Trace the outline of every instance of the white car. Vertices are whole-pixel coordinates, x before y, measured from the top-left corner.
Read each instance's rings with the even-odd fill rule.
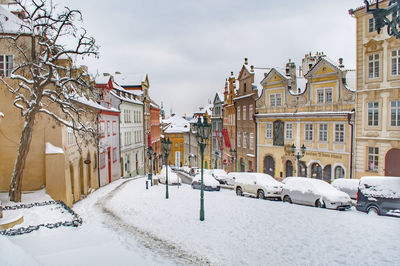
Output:
[[[280,195],[282,190],[283,184],[277,181],[271,176],[267,174],[261,173],[230,173],[234,179],[235,183],[234,187],[235,191],[238,196],[242,196],[244,194],[251,194],[256,196],[261,199],[270,198],[280,199]]]
[[[219,191],[220,189],[220,184],[211,174],[207,173],[203,173],[203,182],[204,190],[207,191]],[[201,174],[199,174],[194,177],[191,185],[193,189],[201,189]]]
[[[181,185],[181,180],[173,170],[168,165],[168,185]],[[159,177],[160,181],[160,183],[165,184],[166,182],[166,169],[164,165],[161,171],[161,173]]]
[[[214,169],[210,171],[212,176],[221,184],[228,184],[227,178],[228,180],[228,175],[225,170],[221,169]],[[231,181],[230,183],[233,185]]]
[[[344,192],[347,193],[350,197],[350,198],[355,200],[357,198],[357,194],[358,188],[360,181],[359,179],[353,179],[341,178],[337,178],[339,179],[332,180],[334,181],[330,184],[339,190]]]
[[[298,177],[292,177],[287,179],[283,187],[281,195],[281,199],[285,202],[293,203],[312,206],[323,208],[343,210],[350,208],[352,204],[350,197],[345,193],[337,189],[330,184],[322,180],[310,178]]]

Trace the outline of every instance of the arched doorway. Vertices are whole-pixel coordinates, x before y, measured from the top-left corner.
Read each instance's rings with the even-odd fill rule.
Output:
[[[307,167],[304,161],[300,161],[299,166],[300,166],[300,170],[299,171],[298,176],[303,177],[307,177]]]
[[[323,180],[329,182],[331,181],[331,172],[332,168],[331,165],[328,165],[324,167],[323,172]]]
[[[286,162],[286,177],[293,176],[293,163],[289,160],[287,161]]]
[[[341,166],[337,166],[336,168],[335,166],[335,179],[340,178],[345,178],[345,174],[344,170]]]
[[[273,177],[275,177],[275,164],[274,160],[272,156],[266,156],[264,159],[264,165],[263,167],[264,173],[271,175]]]
[[[311,178],[322,179],[322,168],[320,164],[318,163],[314,163],[313,165],[312,163],[311,170]]]
[[[386,153],[385,160],[385,176],[400,176],[400,168],[398,164],[399,164],[400,160],[400,149],[394,148],[393,148]]]
[[[71,188],[72,202],[75,202],[75,196],[74,198],[75,192],[74,193],[75,186],[74,181],[75,183],[74,172],[74,168],[72,164],[71,163],[69,167],[70,169],[70,176]]]

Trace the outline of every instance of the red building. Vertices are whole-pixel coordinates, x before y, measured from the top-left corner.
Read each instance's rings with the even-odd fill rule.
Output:
[[[151,147],[152,145],[153,151],[153,155],[155,155],[155,159],[153,165],[153,171],[158,173],[161,168],[162,161],[162,157],[161,136],[161,131],[160,114],[161,108],[153,101],[151,101],[150,108],[150,137],[151,135],[150,142]]]

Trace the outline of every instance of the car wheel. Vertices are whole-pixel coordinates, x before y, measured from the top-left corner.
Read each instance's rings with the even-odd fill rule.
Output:
[[[241,187],[237,187],[236,192],[237,196],[242,196],[243,195]]]
[[[286,195],[285,197],[284,195],[283,202],[292,203],[292,201],[290,197],[291,196]]]
[[[265,196],[263,190],[259,190],[257,194],[258,198],[261,199],[265,199]]]
[[[369,206],[371,207],[368,207],[367,212],[367,214],[375,216],[379,215],[379,211],[377,207],[373,206]]]
[[[323,200],[319,199],[317,200],[315,205],[317,206],[315,207],[321,208],[325,208],[325,202],[324,204]]]

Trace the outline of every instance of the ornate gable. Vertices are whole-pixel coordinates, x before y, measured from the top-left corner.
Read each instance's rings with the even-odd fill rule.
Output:
[[[267,86],[281,84],[285,84],[285,83],[287,80],[287,78],[277,71],[277,70],[273,68],[264,78],[261,82],[261,84],[264,88]]]
[[[377,41],[373,39],[370,40],[370,41],[365,44],[364,45],[365,49],[366,47],[366,52],[369,53],[369,52],[382,51],[383,49],[383,40],[379,41]]]

